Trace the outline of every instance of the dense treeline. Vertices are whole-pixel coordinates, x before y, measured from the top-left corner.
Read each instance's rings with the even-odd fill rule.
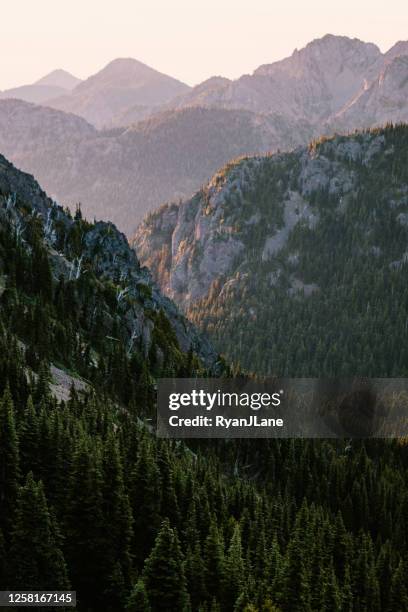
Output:
[[[77,589],[80,609],[99,610],[242,610],[367,610],[405,610],[408,603],[406,576],[407,565],[408,459],[406,448],[396,443],[356,443],[351,445],[296,441],[231,444],[197,444],[193,447],[158,441],[126,409],[91,393],[81,399],[73,390],[69,401],[61,405],[50,395],[45,367],[35,383],[27,386],[21,353],[15,345],[5,358],[9,338],[2,337],[2,381],[19,373],[21,378],[3,390],[0,411],[0,446],[2,473],[0,485],[2,543],[0,556],[1,586],[13,589]]]

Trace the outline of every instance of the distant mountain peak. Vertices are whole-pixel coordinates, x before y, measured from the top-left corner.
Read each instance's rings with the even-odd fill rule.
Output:
[[[408,55],[408,41],[403,41],[401,40],[394,44],[385,54],[386,61],[387,60],[392,59],[399,56],[404,55]]]
[[[110,62],[99,71],[78,85],[73,92],[54,100],[49,100],[49,105],[55,108],[80,115],[88,121],[98,127],[105,127],[110,125],[114,117],[119,116],[134,107],[146,107],[146,113],[149,108],[164,104],[173,98],[189,91],[190,87],[174,78],[159,72],[134,58],[116,58]]]
[[[338,35],[327,33],[327,34],[319,38],[314,39],[307,44],[303,49],[305,50],[312,47],[327,46],[335,47],[344,46],[360,46],[369,49],[374,53],[378,55],[381,53],[379,47],[373,43],[363,41],[356,37],[350,37],[343,35]]]
[[[56,69],[46,75],[32,84],[34,85],[51,86],[59,87],[63,89],[70,90],[74,89],[82,80],[73,75],[67,71],[62,69]]]
[[[348,64],[362,67],[373,63],[382,55],[380,50],[374,43],[367,43],[356,38],[352,38],[330,34],[324,36],[313,40],[299,50],[295,49],[291,56],[278,61],[260,66],[254,73],[254,75],[266,75],[284,69],[292,73],[302,71],[308,68],[310,62],[323,63],[325,66],[329,64],[342,66],[345,59]]]
[[[133,88],[138,87],[146,82],[147,79],[152,80],[157,80],[162,79],[163,81],[177,83],[187,90],[188,86],[174,78],[164,74],[145,64],[133,58],[116,58],[110,62],[99,71],[81,83],[79,90],[84,91],[96,86],[103,88],[107,85]]]

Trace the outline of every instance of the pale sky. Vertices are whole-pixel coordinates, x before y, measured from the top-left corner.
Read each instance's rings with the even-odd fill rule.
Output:
[[[1,60],[0,89],[30,83],[56,68],[63,68],[82,78],[89,76],[117,57],[133,57],[161,71],[193,85],[213,75],[221,75],[233,78],[253,71],[257,66],[280,59],[313,39],[329,33],[346,35],[375,43],[385,52],[396,40],[408,39],[408,0],[257,0],[8,0],[3,0],[1,10],[0,56]]]

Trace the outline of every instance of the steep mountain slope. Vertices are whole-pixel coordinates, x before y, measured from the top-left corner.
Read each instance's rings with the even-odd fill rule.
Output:
[[[398,55],[386,61],[380,73],[370,84],[363,88],[353,100],[345,106],[331,122],[332,126],[343,130],[374,126],[384,124],[388,122],[399,122],[408,121],[408,49],[406,55]]]
[[[0,585],[7,590],[76,590],[78,612],[137,610],[156,612],[186,612],[250,610],[353,610],[387,611],[404,610],[406,604],[408,448],[397,441],[336,442],[301,440],[168,441],[157,439],[152,430],[156,377],[203,375],[203,361],[214,354],[170,302],[161,296],[123,237],[110,223],[85,223],[78,211],[74,219],[47,198],[33,178],[20,172],[0,156]],[[183,338],[195,347],[197,353],[182,350]]]
[[[55,70],[32,84],[9,89],[0,93],[0,99],[20,99],[29,102],[40,104],[51,98],[63,95],[67,93],[82,81],[64,70]]]
[[[375,131],[325,140],[287,154],[250,158],[228,165],[191,199],[179,205],[166,206],[147,217],[136,233],[135,246],[142,263],[148,265],[163,291],[184,307],[192,320],[201,325],[230,359],[240,361],[245,367],[279,375],[407,375],[408,368],[406,312],[408,307],[407,277],[408,225],[407,159],[408,151],[408,126],[399,126]]]
[[[81,116],[94,125],[99,127],[109,125],[114,117],[132,107],[137,105],[149,108],[163,104],[172,98],[188,91],[189,87],[177,80],[161,73],[136,60],[129,58],[121,58],[112,61],[100,71],[79,84],[70,95],[49,101],[49,105],[56,109],[74,113]]]
[[[157,207],[164,201],[188,197],[220,166],[236,156],[287,146],[296,146],[311,137],[311,128],[307,124],[288,122],[282,117],[259,117],[247,112],[197,108],[163,114],[127,129],[120,129],[107,132],[98,132],[84,120],[73,115],[16,101],[0,101],[0,150],[21,168],[34,174],[52,196],[62,203],[71,205],[82,201],[84,215],[91,219],[95,216],[112,220],[130,235],[145,213]]]
[[[147,271],[141,268],[125,237],[110,223],[100,222],[93,224],[83,221],[78,211],[74,218],[46,196],[32,177],[15,169],[4,157],[0,157],[0,188],[2,229],[6,236],[8,231],[15,242],[12,256],[15,274],[22,274],[29,294],[38,291],[49,291],[43,295],[45,303],[53,292],[52,285],[58,282],[56,293],[68,291],[80,302],[83,309],[77,332],[82,343],[100,346],[100,357],[110,353],[112,341],[124,348],[129,359],[134,351],[150,351],[159,325],[167,326],[172,341],[169,345],[170,352],[166,357],[166,347],[160,346],[152,349],[161,352],[162,361],[179,359],[191,349],[207,367],[216,363],[216,355],[208,341],[198,335],[193,327],[180,314],[174,304],[160,294]],[[75,354],[79,346],[72,345],[72,355],[61,347],[58,338],[60,323],[56,319],[47,331],[49,353],[66,366],[83,368],[82,374],[89,377],[96,373],[98,357],[86,351]],[[63,325],[75,325],[77,315],[65,312]],[[11,308],[8,297],[13,301],[13,294],[7,294],[5,308]],[[18,312],[25,304],[20,304],[11,316],[18,319]],[[13,281],[13,277],[6,274],[2,281]],[[48,283],[42,288],[37,286],[41,282]],[[31,277],[27,270],[32,266]],[[27,340],[24,334],[20,339]],[[10,268],[8,263],[2,267]]]

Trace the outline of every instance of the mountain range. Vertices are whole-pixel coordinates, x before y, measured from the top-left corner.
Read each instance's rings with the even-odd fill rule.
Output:
[[[34,174],[52,196],[64,205],[81,202],[84,214],[91,219],[110,219],[130,236],[143,216],[164,201],[187,197],[227,160],[249,152],[266,151],[277,146],[296,146],[312,135],[308,124],[288,122],[280,117],[258,117],[247,111],[232,111],[220,109],[189,108],[163,113],[129,127],[100,132],[78,116],[14,100],[0,101],[0,150],[21,168]]]
[[[344,119],[344,127],[354,129],[353,121],[355,117],[349,115],[349,110],[368,89],[384,86],[384,73],[390,72],[401,77],[399,82],[390,85],[388,93],[399,99],[400,89],[405,87],[406,67],[398,58],[408,55],[408,42],[400,41],[383,54],[376,45],[342,36],[327,35],[322,38],[314,40],[300,50],[295,50],[291,56],[280,61],[260,66],[250,75],[244,75],[233,81],[221,78],[213,78],[199,85],[177,100],[171,101],[172,107],[197,106],[214,106],[233,109],[244,108],[253,112],[265,114],[278,112],[294,119],[305,119],[316,124],[320,132],[331,128],[332,123],[340,117]],[[360,106],[360,115],[367,114],[367,121],[376,120],[369,105],[364,109]],[[384,103],[383,114],[386,114],[387,107]],[[407,115],[407,107],[405,106],[405,118]]]
[[[234,81],[214,76],[193,89],[132,59],[116,59],[98,73],[76,86],[70,93],[47,101],[48,106],[33,107],[16,100],[0,100],[0,150],[24,170],[34,173],[52,196],[70,207],[80,200],[85,215],[91,218],[109,218],[130,236],[145,214],[165,202],[187,198],[212,176],[217,169],[234,157],[255,153],[291,149],[319,136],[408,120],[408,43],[401,41],[384,54],[374,45],[345,37],[328,35],[310,43],[284,60],[261,66],[251,75],[245,75]],[[60,109],[58,115],[50,106]]]

